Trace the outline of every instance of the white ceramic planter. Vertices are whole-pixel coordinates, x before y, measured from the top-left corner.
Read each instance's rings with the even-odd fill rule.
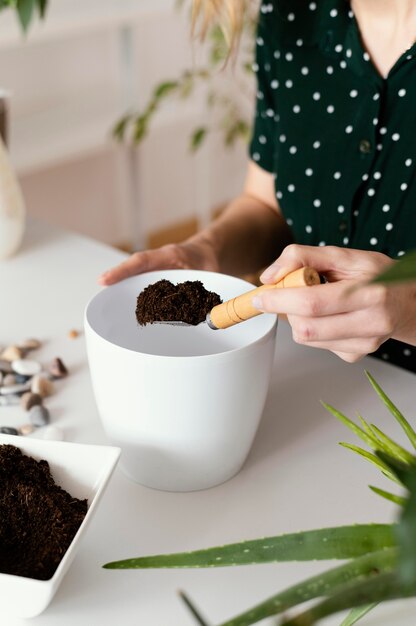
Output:
[[[24,232],[25,222],[25,207],[23,197],[15,174],[11,166],[7,152],[2,140],[0,136],[0,260],[5,259],[14,254],[19,247],[21,243]]]
[[[86,309],[85,324],[88,357],[95,397],[104,428],[111,441],[122,448],[120,466],[129,477],[145,485],[162,490],[183,491],[203,489],[219,484],[237,473],[247,457],[260,421],[268,389],[273,359],[277,322],[274,315],[262,315],[229,329],[214,331],[205,324],[187,328],[164,325],[138,326],[135,317],[136,298],[146,286],[164,277],[176,283],[188,280],[201,280],[207,289],[217,292],[225,300],[251,289],[252,285],[234,277],[208,272],[180,270],[169,270],[140,275],[103,290],[93,298]]]

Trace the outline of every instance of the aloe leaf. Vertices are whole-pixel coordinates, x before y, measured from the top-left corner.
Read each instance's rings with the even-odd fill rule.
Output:
[[[371,429],[370,426],[359,413],[357,415],[362,425],[363,429],[370,437],[375,438],[374,433]],[[377,440],[376,443],[378,443]]]
[[[395,418],[398,422],[406,434],[413,447],[416,448],[416,433],[409,423],[403,415],[399,410],[392,402],[372,376],[367,370],[365,373],[371,384],[383,402],[387,407],[390,412]]]
[[[199,611],[186,593],[182,591],[179,591],[179,595],[182,599],[200,626],[209,626],[208,622],[202,617]]]
[[[407,253],[405,257],[396,263],[387,270],[373,279],[371,283],[384,283],[399,282],[411,280],[416,280],[416,250],[411,252]]]
[[[402,598],[407,598],[416,595],[416,587],[413,583],[405,585],[401,579],[397,570],[385,573],[376,574],[371,578],[364,581],[356,581],[341,588],[331,596],[316,605],[310,609],[290,619],[283,621],[280,626],[311,626],[321,619],[333,614],[344,610],[374,603]]]
[[[397,547],[359,557],[345,564],[305,580],[271,597],[228,621],[224,622],[219,626],[248,626],[268,617],[279,614],[301,603],[324,595],[328,595],[335,590],[342,587],[352,580],[364,580],[373,573],[375,569],[382,571],[390,571],[397,565],[398,553]]]
[[[393,494],[382,489],[370,485],[369,487],[373,492],[390,501],[397,505],[404,507],[407,503],[407,498]]]
[[[352,420],[330,405],[322,401],[322,405],[335,417],[343,423],[368,445],[369,447],[374,448],[376,444],[376,440],[374,436],[369,435],[352,421]]]
[[[416,525],[416,468],[412,468],[407,484],[410,494],[403,513],[401,517],[400,522],[397,528],[397,534],[400,544],[400,576],[404,584],[413,584],[416,588],[416,535],[415,531]]]
[[[415,466],[410,465],[394,457],[383,451],[376,451],[376,456],[384,463],[388,466],[391,473],[395,475],[402,485],[409,489],[409,482],[412,470]]]
[[[155,568],[186,568],[219,567],[259,563],[339,559],[349,559],[395,545],[395,525],[387,524],[364,524],[307,531],[248,541],[189,552],[139,557],[106,563],[103,567],[108,569]]]
[[[340,626],[352,626],[356,623],[378,605],[378,603],[373,603],[352,609],[348,616],[344,619]]]
[[[352,451],[368,460],[381,470],[385,475],[396,483],[401,484],[397,477],[391,471],[388,465],[387,465],[380,459],[375,455],[353,444],[350,444],[345,442],[341,442],[340,445]]]
[[[389,437],[382,432],[377,426],[371,424],[370,428],[372,429],[374,433],[382,444],[385,451],[397,459],[409,464],[415,464],[416,458],[404,448],[395,442]]]

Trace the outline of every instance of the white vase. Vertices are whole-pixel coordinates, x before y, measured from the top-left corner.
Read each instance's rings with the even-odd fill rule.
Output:
[[[11,165],[7,151],[0,136],[0,260],[8,258],[16,252],[21,243],[24,232],[26,211],[22,193],[15,173]]]

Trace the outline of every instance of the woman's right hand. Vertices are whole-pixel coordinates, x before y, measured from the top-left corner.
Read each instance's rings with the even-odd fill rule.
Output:
[[[117,266],[108,270],[101,275],[98,279],[99,284],[106,286],[111,285],[131,276],[145,272],[156,270],[171,269],[196,269],[212,271],[219,271],[219,264],[214,252],[212,246],[202,239],[197,241],[191,240],[176,244],[169,244],[159,248],[137,252],[131,255],[128,259]]]

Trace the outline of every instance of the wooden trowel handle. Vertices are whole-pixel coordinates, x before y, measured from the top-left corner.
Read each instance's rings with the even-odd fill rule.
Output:
[[[224,329],[261,314],[259,310],[252,305],[252,300],[255,295],[277,288],[298,287],[315,285],[320,283],[320,277],[318,273],[315,269],[308,267],[304,267],[291,272],[275,284],[261,286],[225,302],[212,308],[207,318],[208,323],[212,329]]]

